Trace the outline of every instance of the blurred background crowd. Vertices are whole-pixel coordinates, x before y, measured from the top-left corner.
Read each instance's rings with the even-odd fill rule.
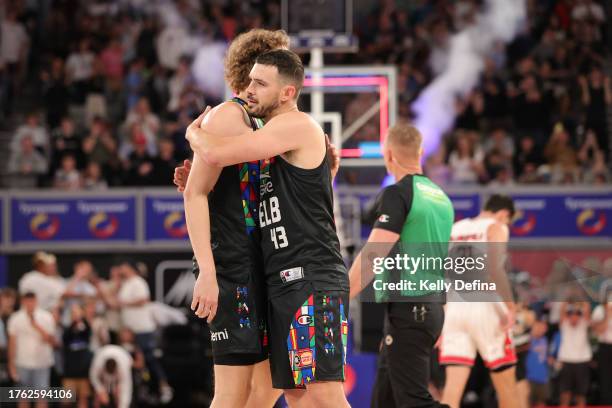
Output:
[[[184,139],[184,129],[205,105],[218,103],[226,97],[221,85],[223,50],[238,33],[257,27],[280,29],[280,5],[278,0],[218,1],[181,0],[176,2],[127,0],[51,1],[4,0],[0,2],[2,33],[0,45],[0,111],[2,127],[0,143],[11,148],[3,152],[1,171],[5,186],[42,186],[68,190],[170,184],[173,167],[190,154]],[[488,56],[479,86],[468,95],[457,96],[455,109],[458,116],[453,131],[444,136],[444,144],[426,160],[426,173],[440,184],[479,184],[510,185],[514,183],[599,184],[610,182],[610,113],[612,106],[610,47],[612,33],[609,26],[610,4],[593,0],[528,0],[528,19],[517,38],[507,48],[501,44]],[[471,23],[482,6],[482,0],[397,1],[356,2],[355,33],[359,40],[360,53],[327,54],[325,64],[395,64],[398,70],[399,114],[406,119],[412,116],[411,103],[443,68],[451,35]],[[350,123],[376,95],[363,94],[335,108],[344,112],[344,123]],[[379,130],[375,119],[358,130],[355,140],[376,139]],[[349,176],[342,180],[350,184],[357,180]]]
[[[163,339],[172,335],[172,329],[187,327],[188,319],[185,310],[173,308],[165,304],[152,301],[149,286],[141,265],[121,260],[104,273],[109,279],[101,279],[90,261],[83,259],[74,263],[73,270],[65,274],[59,272],[55,255],[39,251],[32,257],[32,270],[22,274],[17,287],[0,289],[0,386],[18,385],[25,382],[46,390],[49,386],[71,388],[75,393],[78,407],[97,406],[128,407],[132,401],[138,406],[157,406],[174,401],[174,407],[198,402],[197,394],[201,394],[205,404],[210,393],[205,380],[211,381],[207,370],[212,366],[201,361],[206,358],[207,336],[198,339],[197,333],[190,331],[176,335],[172,341]],[[174,350],[181,349],[183,360],[173,360]],[[176,397],[170,380],[181,393]],[[198,324],[199,331],[204,330],[204,325]],[[109,369],[109,360],[114,361]]]

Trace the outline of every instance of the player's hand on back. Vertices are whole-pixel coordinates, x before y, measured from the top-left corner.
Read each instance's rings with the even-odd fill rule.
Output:
[[[201,125],[203,120],[210,111],[212,107],[207,106],[204,112],[189,125],[186,131],[186,138],[189,143],[192,150],[197,153],[199,151],[204,148],[204,143],[205,141],[203,137],[201,137],[202,132]]]
[[[188,177],[191,170],[192,162],[189,160],[184,160],[183,165],[181,166],[177,166],[174,171],[174,177],[173,182],[177,187],[177,191],[182,193],[185,189]]]
[[[216,314],[218,305],[219,291],[218,285],[215,274],[208,274],[200,273],[194,287],[192,305],[191,303],[191,308],[198,317],[207,319],[208,324],[212,322]]]
[[[332,179],[336,177],[340,164],[340,157],[339,152],[335,145],[331,143],[329,138],[327,134],[325,136],[326,141],[327,153],[330,163],[330,167]]]

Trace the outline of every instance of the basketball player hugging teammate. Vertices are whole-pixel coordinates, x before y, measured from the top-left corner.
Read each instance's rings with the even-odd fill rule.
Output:
[[[198,277],[195,286],[192,306],[196,315],[209,320],[214,364],[215,392],[212,407],[272,407],[281,393],[272,389],[266,337],[266,293],[263,278],[263,259],[261,255],[259,229],[256,224],[259,201],[259,162],[246,162],[222,168],[208,165],[196,151],[193,161],[175,171],[175,182],[184,193],[185,209],[190,238],[195,255],[194,269]],[[249,115],[246,106],[246,89],[250,81],[248,75],[258,55],[271,50],[288,47],[289,39],[284,32],[256,29],[240,35],[231,44],[226,55],[225,74],[228,86],[236,92],[236,97],[213,108],[202,127],[230,138],[263,126],[263,122]]]
[[[246,91],[249,115],[265,120],[266,125],[257,131],[249,130],[236,137],[226,137],[200,126],[206,112],[189,126],[186,136],[195,154],[211,166],[221,167],[261,160],[260,174],[259,221],[267,295],[271,373],[274,387],[284,389],[286,398],[290,406],[349,407],[342,386],[346,356],[346,346],[348,331],[348,274],[342,259],[334,222],[331,170],[327,154],[326,138],[322,129],[310,116],[298,110],[297,102],[304,78],[304,68],[298,56],[289,50],[275,50],[260,55],[250,73],[250,83]]]

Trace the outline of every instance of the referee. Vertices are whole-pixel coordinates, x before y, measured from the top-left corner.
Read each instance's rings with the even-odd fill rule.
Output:
[[[394,274],[389,264],[384,265],[385,271],[380,273],[381,260],[395,260],[397,256],[412,255],[445,259],[454,217],[452,202],[439,187],[422,174],[421,159],[423,153],[422,136],[416,128],[407,124],[397,124],[389,130],[383,150],[387,171],[395,177],[397,183],[386,188],[380,193],[375,206],[376,222],[367,243],[350,269],[351,297],[355,296],[377,275],[373,285],[377,301],[387,302],[377,375],[372,400],[372,407],[438,407],[443,406],[433,399],[428,390],[431,354],[443,327],[445,295],[441,289],[421,287],[420,282],[426,280],[430,282],[443,281],[444,273],[442,267],[414,268],[410,272],[405,266],[397,267]],[[387,290],[391,286],[382,284],[401,282],[409,284],[402,286],[400,292]]]

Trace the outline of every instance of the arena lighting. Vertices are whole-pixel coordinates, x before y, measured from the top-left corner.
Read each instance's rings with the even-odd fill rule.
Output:
[[[366,86],[378,86],[379,91],[380,113],[380,136],[379,134],[380,145],[382,145],[389,126],[389,116],[388,93],[389,84],[387,77],[375,76],[365,76],[361,77],[347,76],[341,76],[337,77],[328,77],[315,80],[310,77],[305,78],[304,82],[304,86],[311,87],[321,86],[326,87],[330,87],[334,86],[339,87]],[[352,158],[357,158],[362,157],[362,150],[358,148],[352,149],[341,149],[341,157]]]

